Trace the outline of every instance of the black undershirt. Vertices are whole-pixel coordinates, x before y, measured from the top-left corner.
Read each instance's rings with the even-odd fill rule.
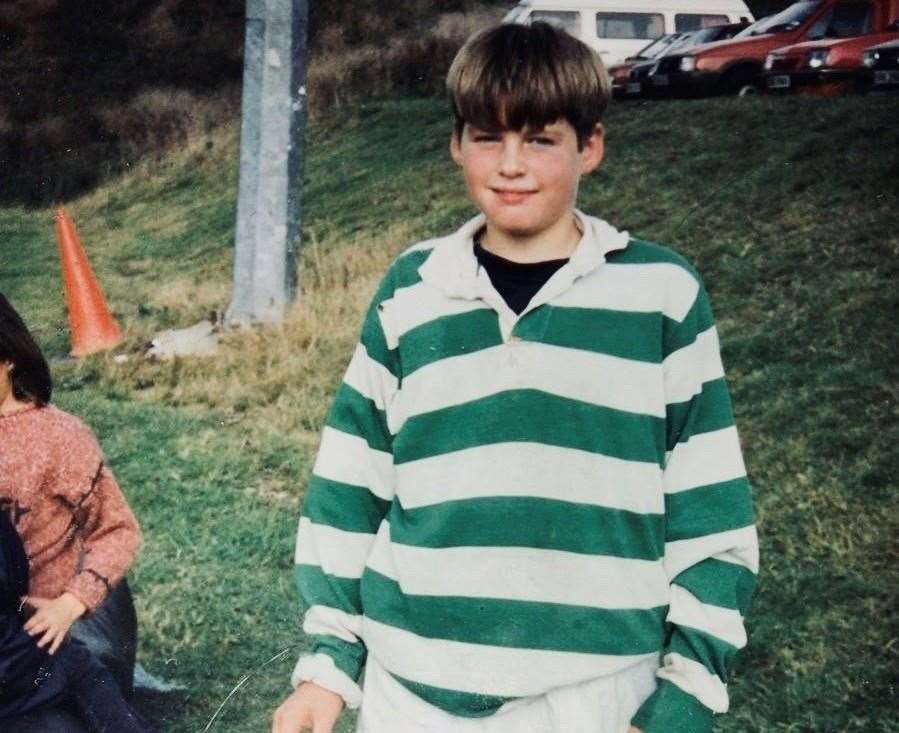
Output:
[[[501,257],[486,250],[476,241],[474,245],[474,253],[479,263],[486,271],[494,287],[513,311],[518,315],[525,309],[533,297],[555,272],[568,262],[568,258],[550,260],[532,263],[519,263]]]

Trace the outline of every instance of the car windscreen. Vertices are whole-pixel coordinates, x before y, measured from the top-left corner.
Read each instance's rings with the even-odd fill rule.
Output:
[[[679,35],[677,34],[667,34],[652,41],[637,52],[632,58],[641,59],[646,59],[653,58],[667,48],[670,43]]]
[[[699,45],[732,37],[739,26],[727,25],[722,25],[703,29],[692,34],[690,38],[690,46]]]
[[[664,35],[643,49],[636,55],[630,58],[634,60],[649,60],[657,58],[667,54],[681,39],[689,34],[672,33]]]
[[[847,38],[861,35],[870,32],[872,11],[870,3],[866,2],[839,4],[837,5],[815,22],[807,35],[810,40],[826,38]]]
[[[766,34],[787,32],[795,29],[802,25],[820,6],[821,0],[804,0],[790,6],[781,12],[763,19],[745,29],[735,37],[739,38]]]
[[[598,38],[611,39],[651,39],[661,37],[664,32],[664,21],[661,13],[599,12],[596,16],[596,29]]]
[[[663,41],[665,37],[660,38],[652,41],[638,51],[632,58],[649,58],[654,51]]]
[[[678,50],[695,45],[694,42],[694,37],[696,36],[696,32],[692,32],[688,33],[681,33],[664,51],[664,55],[670,54],[675,52]]]

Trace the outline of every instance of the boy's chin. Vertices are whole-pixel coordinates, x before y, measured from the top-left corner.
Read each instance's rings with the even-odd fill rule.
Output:
[[[532,238],[540,234],[545,229],[533,223],[521,222],[512,222],[500,220],[492,220],[488,217],[487,222],[488,228],[510,239],[524,240]]]

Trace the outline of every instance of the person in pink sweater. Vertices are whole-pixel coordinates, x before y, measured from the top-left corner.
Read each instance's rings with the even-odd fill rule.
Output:
[[[93,433],[80,420],[50,404],[52,384],[48,365],[20,316],[0,293],[0,510],[9,517],[23,544],[28,563],[29,594],[21,599],[21,608],[27,618],[23,627],[39,648],[53,656],[66,641],[75,622],[85,616],[84,625],[123,584],[125,573],[133,562],[142,540],[138,524],[105,461]]]

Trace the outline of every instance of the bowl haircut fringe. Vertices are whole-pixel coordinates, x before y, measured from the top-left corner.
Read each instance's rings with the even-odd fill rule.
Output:
[[[447,88],[454,117],[454,133],[460,137],[466,123],[485,131],[519,130],[538,130],[561,119],[567,120],[575,129],[580,148],[602,118],[610,100],[610,80],[599,56],[585,44],[567,33],[544,22],[536,22],[530,25],[503,24],[478,32],[467,41],[455,56],[447,77]]]

